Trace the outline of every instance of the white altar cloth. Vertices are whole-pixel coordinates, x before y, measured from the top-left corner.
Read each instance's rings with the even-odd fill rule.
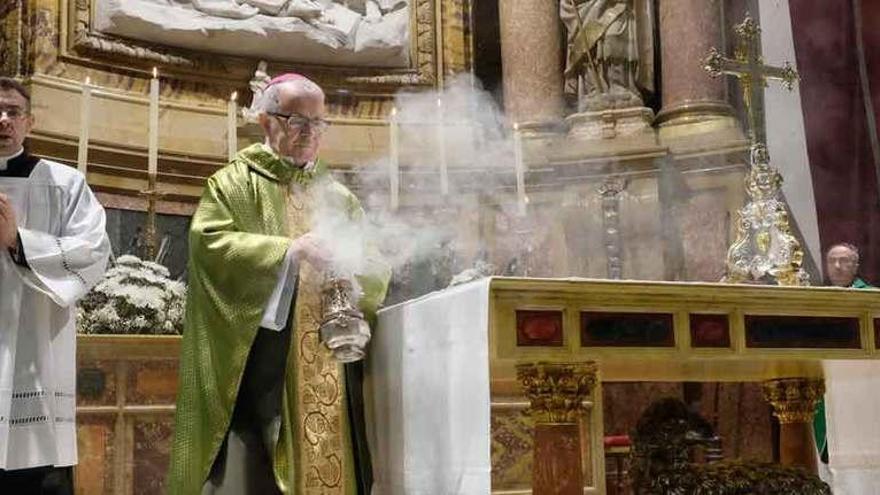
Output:
[[[379,313],[367,359],[365,384],[368,436],[372,455],[375,495],[481,495],[490,493],[490,405],[488,337],[489,287],[490,279],[483,279],[383,309]]]
[[[877,392],[880,374],[880,361],[832,361],[823,363],[826,380],[826,415],[830,464],[832,479],[831,485],[835,495],[880,495],[880,396]]]

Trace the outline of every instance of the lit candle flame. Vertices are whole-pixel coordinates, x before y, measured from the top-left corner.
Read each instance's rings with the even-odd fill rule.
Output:
[[[392,106],[391,114],[392,116],[396,116],[398,111],[395,105],[393,108]]]
[[[513,125],[513,129],[514,131],[518,131],[519,129],[519,125],[518,123],[514,123]]]
[[[89,76],[86,76],[84,85],[85,84],[87,86],[91,84],[91,80]]]
[[[157,67],[153,67],[152,71],[153,79],[158,78],[158,69]]]
[[[237,101],[238,94],[237,91],[233,91],[233,92],[230,97],[231,101]]]
[[[438,107],[442,107],[442,98],[439,98],[438,96],[437,101],[437,105]]]

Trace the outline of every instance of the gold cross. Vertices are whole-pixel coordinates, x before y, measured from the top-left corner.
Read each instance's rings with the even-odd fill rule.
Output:
[[[782,68],[764,65],[760,50],[760,28],[747,13],[744,21],[734,28],[738,38],[733,60],[726,58],[713,47],[704,62],[704,67],[714,78],[724,74],[736,76],[742,85],[743,97],[749,121],[749,131],[752,143],[766,145],[766,132],[764,118],[764,90],[769,79],[781,80],[786,88],[791,90],[799,76],[787,61]]]

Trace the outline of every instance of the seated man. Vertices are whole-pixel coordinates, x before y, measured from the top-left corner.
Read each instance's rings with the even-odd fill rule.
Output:
[[[871,286],[858,276],[859,260],[860,257],[858,249],[853,245],[848,243],[840,243],[832,246],[828,251],[826,257],[826,271],[831,285],[839,287],[860,288],[870,288]]]

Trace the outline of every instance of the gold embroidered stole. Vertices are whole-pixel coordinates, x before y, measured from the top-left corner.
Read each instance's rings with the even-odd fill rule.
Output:
[[[292,494],[345,494],[354,492],[354,469],[349,430],[343,367],[320,341],[319,328],[322,316],[321,289],[323,274],[305,262],[299,265],[299,276],[294,306],[294,324],[287,370],[287,399],[291,413],[289,437],[295,467]],[[292,180],[287,197],[286,206],[288,231],[292,240],[309,231],[316,187],[305,186]]]

